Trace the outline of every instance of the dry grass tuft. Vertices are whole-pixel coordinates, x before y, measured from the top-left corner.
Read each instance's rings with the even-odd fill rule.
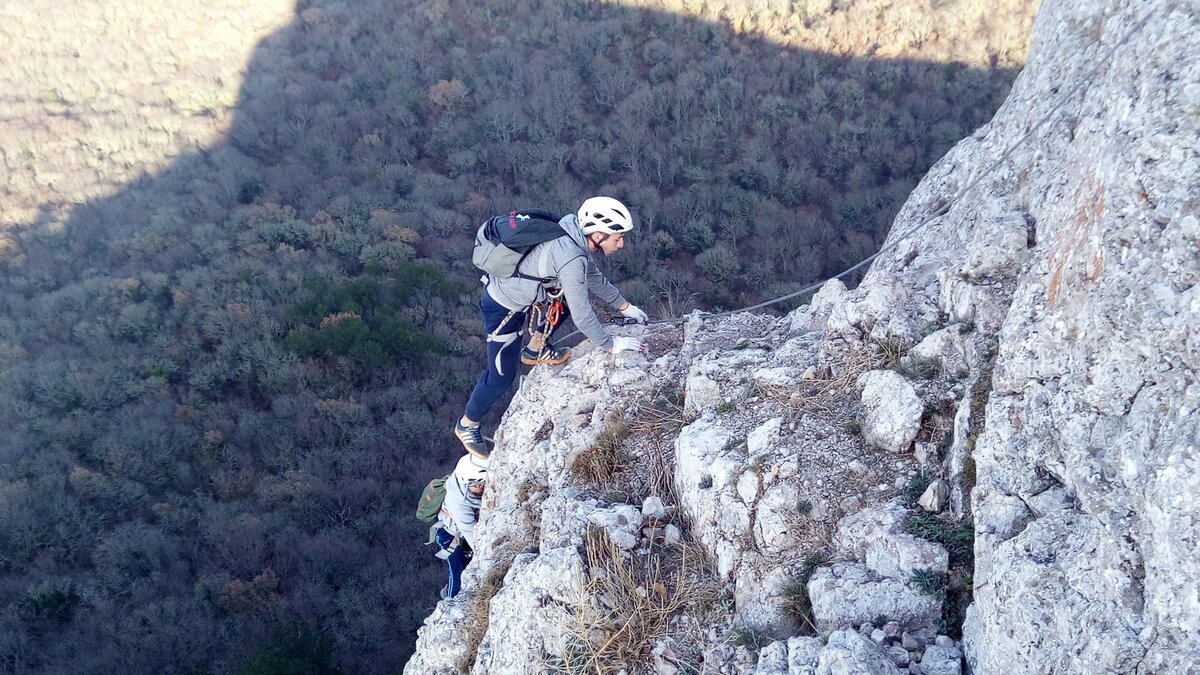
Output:
[[[555,672],[608,674],[621,672],[645,655],[654,642],[668,635],[671,617],[682,611],[714,605],[720,592],[711,567],[698,546],[687,544],[653,547],[648,555],[629,555],[613,542],[602,527],[589,527],[584,542],[589,578],[583,594],[593,602],[577,607],[574,624],[567,629],[574,645],[559,662],[554,664]]]
[[[806,635],[815,635],[817,631],[815,621],[812,615],[812,606],[807,587],[807,580],[799,577],[787,581],[782,590],[783,601],[780,608],[781,614],[787,622],[791,624],[797,634]]]
[[[787,520],[789,527],[788,531],[794,542],[793,546],[800,550],[818,551],[832,548],[836,522],[840,516],[836,509],[823,517],[819,518],[801,513],[798,503],[798,510],[788,515]]]
[[[674,437],[688,421],[684,411],[682,390],[675,388],[666,390],[656,391],[645,405],[639,407],[630,426],[633,431],[657,440]]]
[[[590,447],[579,454],[571,466],[571,471],[576,481],[601,486],[612,484],[623,464],[620,452],[620,446],[630,434],[630,429],[621,411],[613,411],[606,419],[604,427]]]
[[[669,502],[676,502],[673,465],[673,440],[678,436],[680,429],[690,421],[684,410],[683,390],[670,386],[655,391],[646,403],[638,407],[630,424],[631,431],[636,433],[643,441],[642,465],[637,471],[646,478],[645,487],[650,494],[659,495]]]
[[[891,368],[897,365],[905,352],[904,346],[897,338],[891,337],[873,340],[871,345],[872,355],[876,362],[875,368]]]
[[[662,441],[654,441],[650,444],[648,453],[649,473],[649,489],[652,494],[659,496],[669,503],[678,503],[678,497],[675,491],[673,464],[673,457],[668,456],[668,451],[673,452],[673,446]]]
[[[805,556],[798,574],[786,583],[782,590],[783,600],[781,611],[784,618],[802,635],[814,635],[818,632],[812,612],[811,600],[808,593],[807,585],[816,569],[828,563],[830,559],[826,549],[820,549]]]
[[[793,386],[781,386],[761,385],[756,390],[756,394],[770,400],[774,400],[789,411],[789,422],[799,418],[803,414],[813,414],[828,420],[833,420],[844,416],[844,406],[854,401],[858,377],[864,372],[881,367],[893,357],[886,354],[876,354],[871,348],[863,349],[851,349],[827,355],[814,378],[803,380]]]
[[[614,411],[608,415],[600,432],[590,447],[578,455],[571,466],[572,483],[597,488],[616,502],[639,500],[651,495],[658,495],[669,503],[676,502],[673,469],[673,442],[682,426],[689,421],[683,411],[682,391],[673,386],[657,391],[631,409],[628,422],[620,411]]]

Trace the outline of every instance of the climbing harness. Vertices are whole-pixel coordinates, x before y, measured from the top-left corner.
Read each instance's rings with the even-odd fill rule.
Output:
[[[504,375],[501,357],[503,352],[509,345],[518,340],[523,333],[523,327],[518,327],[516,331],[501,334],[499,331],[504,330],[515,315],[516,315],[526,310],[524,308],[520,310],[510,310],[501,322],[497,325],[496,329],[489,333],[486,338],[486,342],[496,342],[501,344],[495,358],[495,371],[501,375]]]

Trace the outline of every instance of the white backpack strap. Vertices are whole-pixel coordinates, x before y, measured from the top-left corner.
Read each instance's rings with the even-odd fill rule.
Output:
[[[547,268],[551,246],[552,246],[553,242],[549,242],[545,245],[543,245],[538,258],[538,276],[544,279],[552,278],[557,275],[551,275]]]

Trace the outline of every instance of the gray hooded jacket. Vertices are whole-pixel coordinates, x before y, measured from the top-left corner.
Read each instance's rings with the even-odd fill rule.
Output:
[[[461,537],[469,545],[473,546],[473,537],[478,511],[481,505],[481,497],[471,494],[467,488],[467,483],[458,476],[457,472],[452,472],[446,484],[446,495],[441,509],[439,513],[439,523],[447,532],[456,537]]]
[[[572,319],[578,329],[597,346],[607,350],[612,346],[612,337],[592,309],[589,298],[589,291],[615,310],[627,302],[618,289],[605,278],[593,261],[575,214],[570,214],[560,219],[559,224],[568,235],[538,245],[527,256],[518,271],[531,276],[555,279],[547,285],[560,287]],[[489,277],[486,291],[496,302],[510,310],[521,311],[536,301],[545,293],[539,281],[515,277],[505,278]]]

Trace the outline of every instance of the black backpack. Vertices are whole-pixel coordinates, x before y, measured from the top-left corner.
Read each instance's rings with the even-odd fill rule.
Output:
[[[506,215],[492,217],[482,224],[477,232],[472,258],[474,265],[492,277],[516,277],[544,282],[550,279],[527,275],[518,271],[521,264],[538,244],[553,240],[568,234],[559,224],[560,217],[548,211],[533,209],[513,211]]]

